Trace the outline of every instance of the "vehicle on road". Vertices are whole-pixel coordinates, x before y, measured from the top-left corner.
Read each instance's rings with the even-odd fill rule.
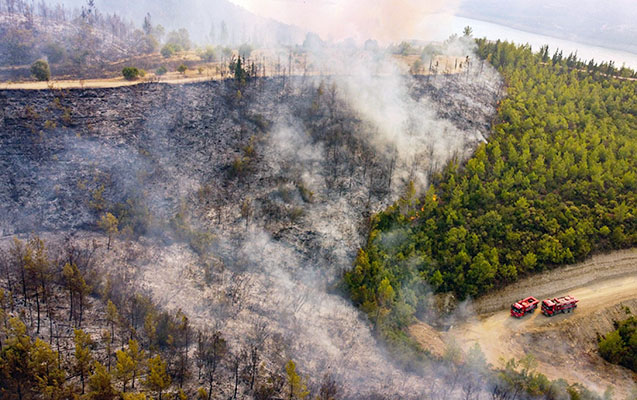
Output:
[[[544,315],[551,317],[559,313],[569,313],[573,311],[577,306],[578,300],[574,297],[569,295],[561,297],[552,299],[547,299],[542,302],[541,310]]]
[[[531,296],[524,299],[514,303],[511,306],[511,314],[513,317],[520,318],[524,316],[528,313],[533,313],[539,304],[539,300]]]

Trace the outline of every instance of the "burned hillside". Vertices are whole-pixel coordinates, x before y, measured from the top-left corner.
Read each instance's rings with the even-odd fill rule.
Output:
[[[263,78],[240,84],[229,80],[183,85],[143,84],[123,88],[56,91],[5,91],[0,93],[3,113],[0,128],[0,170],[5,177],[0,186],[0,232],[5,237],[33,232],[74,233],[75,240],[87,242],[98,236],[98,220],[109,212],[117,218],[120,233],[114,240],[114,251],[100,251],[96,263],[104,276],[119,274],[168,310],[181,309],[198,327],[213,326],[238,344],[257,320],[282,341],[279,355],[296,359],[305,371],[317,373],[328,368],[354,393],[380,389],[388,379],[415,385],[419,377],[387,367],[383,350],[377,347],[369,325],[346,300],[334,292],[343,270],[349,268],[366,235],[368,217],[409,192],[409,181],[425,186],[429,175],[454,157],[462,160],[487,136],[501,88],[495,73],[399,78],[399,89],[391,77],[371,77],[361,82],[352,77]]]
[[[94,222],[94,215],[107,205],[150,195],[146,205],[150,211],[166,218],[179,211],[181,200],[187,200],[189,206],[197,206],[196,192],[206,205],[234,204],[245,197],[258,186],[276,186],[286,180],[301,185],[299,176],[269,176],[267,163],[273,140],[282,135],[274,132],[285,125],[293,125],[303,131],[308,146],[321,145],[326,152],[325,160],[316,160],[329,170],[325,176],[327,189],[341,193],[355,186],[369,186],[368,201],[370,207],[385,199],[389,192],[391,159],[381,152],[374,153],[366,139],[373,136],[375,127],[365,124],[339,95],[337,85],[317,78],[267,78],[238,89],[233,81],[217,81],[185,85],[144,84],[113,89],[33,91],[5,91],[0,94],[2,105],[2,173],[7,178],[1,189],[4,235],[35,230],[51,230],[87,228]],[[466,133],[463,147],[453,150],[458,156],[469,150],[487,134],[497,93],[492,87],[457,83],[462,77],[413,77],[411,92],[416,101],[434,95],[433,107]],[[424,167],[439,161],[433,154],[429,160],[418,160]],[[252,218],[270,217],[265,212]]]

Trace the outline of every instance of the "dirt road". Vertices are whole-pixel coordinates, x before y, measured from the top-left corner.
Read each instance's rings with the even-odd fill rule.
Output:
[[[160,78],[153,75],[134,81],[129,81],[121,77],[115,78],[92,79],[82,80],[58,80],[47,82],[26,81],[24,82],[0,82],[0,90],[35,90],[58,89],[82,89],[105,88],[113,88],[127,86],[131,86],[151,82],[159,82],[169,84],[182,84],[198,82],[209,80],[222,79],[221,75],[211,74],[213,73],[198,75],[194,73],[183,75],[172,73]]]
[[[447,339],[453,336],[465,349],[478,342],[491,364],[499,365],[502,359],[519,358],[529,353],[533,354],[539,362],[538,369],[551,379],[563,378],[570,382],[580,382],[602,393],[609,385],[613,387],[616,399],[627,398],[635,382],[637,375],[625,369],[606,363],[596,352],[597,334],[604,334],[612,329],[612,320],[625,318],[625,305],[637,313],[637,248],[596,256],[585,262],[526,279],[475,302],[474,307],[480,316],[472,318],[446,332]],[[519,320],[511,317],[509,313],[510,304],[517,299],[532,295],[541,299],[570,294],[581,300],[574,313],[557,315],[551,318],[546,317],[538,311]]]
[[[227,71],[227,63],[215,62],[217,63],[204,63],[194,66],[183,73],[170,71],[160,77],[153,73],[149,73],[143,78],[132,81],[126,80],[122,76],[93,79],[60,79],[40,82],[31,80],[14,82],[0,81],[0,90],[36,90],[59,89],[79,89],[112,88],[136,85],[151,82],[159,82],[169,84],[183,84],[230,78],[230,73],[220,73],[220,71]],[[437,71],[433,72],[424,65],[410,72],[416,75],[447,74],[457,74],[467,71],[462,66],[466,58],[438,55],[432,62],[432,67]],[[407,71],[420,56],[396,56],[392,58]],[[299,71],[298,67],[292,75],[304,75],[323,76],[327,71],[311,70]],[[267,65],[267,76],[279,76],[275,71],[274,62],[277,58],[270,55]],[[198,56],[190,52],[187,59],[196,61]],[[257,61],[263,58],[256,57]]]
[[[600,281],[633,276],[637,276],[637,248],[596,255],[584,262],[560,268],[526,278],[493,293],[475,300],[472,305],[476,314],[483,314],[508,309],[512,303],[521,298],[532,295],[539,299],[554,296],[573,289],[585,287]]]
[[[528,278],[472,302],[468,307],[470,317],[464,317],[447,332],[439,332],[436,338],[432,333],[432,328],[421,322],[410,327],[412,337],[435,354],[442,352],[440,343],[454,341],[466,350],[475,343],[479,343],[489,362],[495,366],[500,366],[503,360],[522,357],[532,353],[538,362],[537,369],[552,379],[564,378],[571,383],[579,382],[600,393],[604,392],[609,386],[613,388],[614,399],[626,399],[636,385],[637,375],[628,370],[608,363],[601,358],[597,351],[597,337],[613,330],[613,321],[626,318],[625,306],[637,314],[637,249],[629,249],[595,256],[585,262],[561,268]],[[538,311],[519,320],[510,316],[509,307],[515,301],[533,294],[539,300],[570,294],[581,300],[575,312],[547,318]]]

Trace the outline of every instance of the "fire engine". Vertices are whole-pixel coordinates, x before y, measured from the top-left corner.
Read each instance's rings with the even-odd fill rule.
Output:
[[[574,297],[569,295],[567,296],[551,299],[547,299],[543,301],[541,308],[544,315],[551,317],[559,313],[569,313],[573,311],[577,306],[578,300]]]
[[[521,318],[527,313],[533,313],[539,304],[539,300],[531,296],[517,302],[511,305],[511,315],[517,318]]]

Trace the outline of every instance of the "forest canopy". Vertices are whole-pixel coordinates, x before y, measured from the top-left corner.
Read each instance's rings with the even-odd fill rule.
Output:
[[[574,56],[564,57],[558,52],[551,58],[545,45],[537,54],[528,46],[518,46],[505,42],[490,42],[477,39],[479,55],[499,70],[506,81],[507,97],[498,104],[498,115],[487,143],[482,144],[466,162],[452,161],[438,174],[424,196],[417,199],[413,185],[395,205],[373,217],[367,245],[359,253],[354,268],[345,274],[345,284],[353,300],[386,333],[409,324],[413,315],[426,312],[428,292],[454,292],[461,299],[478,296],[528,275],[561,265],[581,261],[593,253],[637,245],[637,81],[612,77],[620,74],[609,64],[582,63]]]

